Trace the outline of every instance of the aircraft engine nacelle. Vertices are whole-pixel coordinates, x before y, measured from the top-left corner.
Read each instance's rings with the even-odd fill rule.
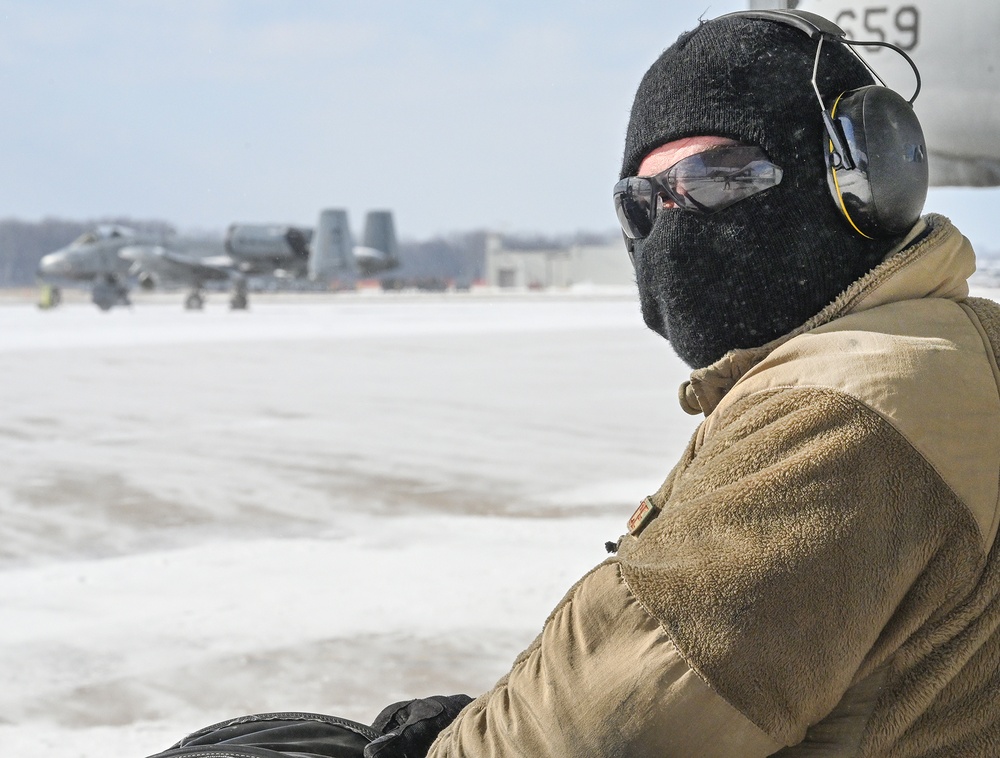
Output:
[[[268,261],[276,263],[293,260],[305,261],[309,255],[309,244],[312,234],[311,230],[285,225],[261,224],[234,224],[229,227],[225,240],[225,249],[233,258],[248,262]]]

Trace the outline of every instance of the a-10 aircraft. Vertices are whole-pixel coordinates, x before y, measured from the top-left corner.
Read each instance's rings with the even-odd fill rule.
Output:
[[[923,129],[927,145],[929,177],[931,186],[1000,186],[1000,45],[996,44],[1000,26],[1000,4],[994,0],[910,0],[883,2],[848,0],[750,0],[750,9],[790,8],[819,14],[842,27],[848,39],[874,40],[896,44],[910,56],[920,71],[922,86],[913,106]],[[892,51],[877,47],[854,48],[890,87],[909,99],[915,84],[913,73],[904,59]]]
[[[143,234],[118,225],[100,226],[64,247],[41,258],[37,278],[48,287],[47,306],[59,303],[58,287],[72,285],[90,287],[93,302],[103,310],[130,303],[129,293],[134,284],[149,290],[159,287],[185,287],[189,290],[184,303],[187,309],[203,308],[205,286],[210,281],[226,282],[231,290],[230,307],[244,310],[248,304],[248,278],[261,276],[322,282],[340,278],[366,277],[398,267],[399,259],[393,217],[390,211],[368,211],[360,245],[354,245],[345,210],[327,209],[320,213],[315,229],[277,224],[231,224],[223,242],[215,245],[202,239]]]

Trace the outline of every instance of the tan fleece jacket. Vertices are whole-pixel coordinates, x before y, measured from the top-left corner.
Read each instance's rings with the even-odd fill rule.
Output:
[[[695,374],[681,390],[684,407],[707,414],[684,455],[659,491],[645,500],[651,516],[621,540],[618,554],[584,577],[554,610],[540,635],[493,690],[476,700],[439,737],[428,755],[440,757],[707,756],[997,756],[1000,750],[1000,558],[994,548],[1000,492],[1000,306],[968,297],[967,278],[975,268],[972,247],[943,216],[927,216],[902,248],[799,330],[762,348],[735,352]]]

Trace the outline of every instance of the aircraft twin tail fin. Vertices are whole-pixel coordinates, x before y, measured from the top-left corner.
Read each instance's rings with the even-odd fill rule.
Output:
[[[398,249],[392,212],[386,210],[368,211],[366,217],[362,239],[362,245],[354,249],[355,261],[362,275],[369,276],[396,268],[399,264]]]
[[[385,256],[387,261],[398,261],[398,249],[393,218],[391,211],[381,210],[367,212],[362,241],[364,247],[382,252]]]
[[[338,277],[349,277],[353,275],[369,276],[395,268],[399,265],[398,248],[392,211],[383,210],[369,211],[366,216],[361,245],[354,247],[348,223],[347,211],[340,209],[328,209],[322,211],[312,238],[308,270],[310,279],[318,281],[330,281]]]
[[[326,209],[321,212],[312,239],[308,267],[308,275],[311,280],[326,281],[353,272],[353,245],[348,224],[347,211],[340,209]]]

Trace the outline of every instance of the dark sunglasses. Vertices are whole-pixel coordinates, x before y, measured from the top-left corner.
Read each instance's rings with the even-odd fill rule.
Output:
[[[649,177],[628,177],[616,183],[613,193],[616,212],[630,249],[632,240],[645,238],[650,233],[658,210],[662,208],[664,198],[671,200],[681,209],[692,212],[708,214],[721,210],[749,197],[779,184],[782,177],[782,169],[769,161],[768,156],[759,146],[725,145],[712,148],[682,159],[657,175]]]

